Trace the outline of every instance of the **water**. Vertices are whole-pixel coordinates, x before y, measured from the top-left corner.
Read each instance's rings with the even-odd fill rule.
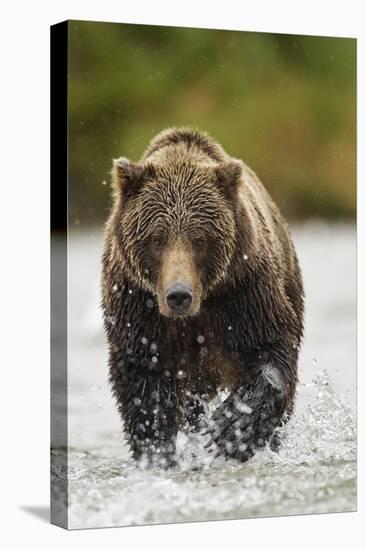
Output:
[[[265,449],[244,465],[213,458],[203,450],[205,437],[180,435],[178,441],[178,469],[167,472],[141,470],[131,461],[121,431],[120,421],[107,384],[107,353],[99,307],[99,261],[101,250],[101,233],[99,229],[74,233],[70,237],[69,260],[69,412],[68,425],[69,447],[69,528],[78,528],[161,523],[326,512],[351,511],[356,509],[356,431],[355,408],[356,358],[356,236],[354,226],[311,223],[293,228],[293,234],[304,276],[306,295],[306,332],[300,360],[300,384],[295,415],[284,431],[281,452],[277,454]]]

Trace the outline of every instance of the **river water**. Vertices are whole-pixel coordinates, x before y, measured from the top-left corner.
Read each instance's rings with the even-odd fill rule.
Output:
[[[178,469],[166,472],[139,469],[130,459],[121,429],[120,421],[107,382],[107,349],[101,323],[99,277],[102,240],[100,228],[71,233],[69,241],[68,356],[68,469],[69,491],[68,525],[70,529],[221,519],[347,511],[356,509],[356,258],[356,232],[354,226],[343,224],[329,225],[314,222],[292,227],[292,231],[303,272],[306,295],[306,331],[300,359],[300,382],[295,415],[284,431],[281,451],[277,454],[265,449],[244,465],[213,458],[203,450],[205,437],[178,435]]]

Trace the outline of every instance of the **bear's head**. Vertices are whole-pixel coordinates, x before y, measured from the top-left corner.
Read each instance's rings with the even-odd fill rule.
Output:
[[[125,268],[137,284],[150,291],[157,297],[160,314],[169,317],[193,316],[199,312],[201,304],[213,289],[227,276],[236,246],[235,198],[242,171],[242,161],[229,158],[221,163],[190,160],[189,154],[186,158],[160,159],[149,159],[137,164],[123,158],[114,161],[113,175],[116,195],[114,219],[114,230]]]

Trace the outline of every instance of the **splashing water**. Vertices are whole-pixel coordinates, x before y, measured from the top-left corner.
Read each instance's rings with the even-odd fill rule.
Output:
[[[180,434],[178,442],[178,466],[171,471],[145,470],[137,467],[131,459],[108,458],[108,448],[90,453],[69,449],[69,508],[70,528],[98,527],[251,517],[356,510],[356,432],[355,413],[344,397],[336,393],[324,369],[318,373],[309,385],[300,387],[300,391],[309,393],[309,403],[301,413],[295,413],[288,425],[281,429],[282,445],[279,453],[272,452],[268,447],[258,453],[245,465],[219,458],[215,459],[203,450],[205,438],[198,434]]]

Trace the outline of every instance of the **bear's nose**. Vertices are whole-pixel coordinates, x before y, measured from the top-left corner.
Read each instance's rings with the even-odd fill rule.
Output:
[[[192,302],[192,291],[191,287],[184,283],[174,283],[167,289],[166,296],[166,300],[169,307],[174,313],[182,314],[189,308]]]

